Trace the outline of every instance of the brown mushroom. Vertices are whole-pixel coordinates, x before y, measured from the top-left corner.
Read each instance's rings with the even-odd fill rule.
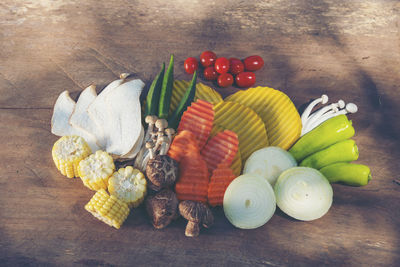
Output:
[[[145,202],[146,210],[148,214],[151,219],[153,225],[156,229],[160,229],[165,227],[170,224],[172,220],[177,218],[179,216],[178,211],[178,200],[175,193],[169,189],[164,189],[156,194],[148,197]]]
[[[211,227],[214,221],[214,218],[211,211],[208,206],[203,203],[189,200],[186,200],[179,203],[179,212],[184,218],[188,220],[188,223],[185,231],[185,235],[189,237],[194,237],[199,235],[200,231],[200,224],[207,228]]]
[[[152,141],[148,141],[147,143],[146,141],[146,147],[148,150],[150,159],[154,158],[155,157],[154,148],[154,143]]]
[[[146,175],[149,181],[148,185],[152,190],[158,191],[165,187],[173,186],[178,177],[178,163],[173,159],[166,155],[157,155],[148,161],[146,168]]]

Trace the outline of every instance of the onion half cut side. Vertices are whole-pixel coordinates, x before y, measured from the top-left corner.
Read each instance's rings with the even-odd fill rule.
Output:
[[[245,174],[238,177],[232,181],[226,190],[224,195],[223,206],[224,212],[226,217],[235,227],[243,229],[252,229],[260,227],[270,220],[276,209],[276,202],[274,192],[267,180],[259,176],[252,174]]]
[[[275,194],[278,207],[286,214],[296,219],[304,221],[309,221],[317,219],[326,214],[332,205],[333,197],[333,191],[331,186],[327,179],[317,170],[306,167],[294,167],[283,172],[279,177],[274,187]]]

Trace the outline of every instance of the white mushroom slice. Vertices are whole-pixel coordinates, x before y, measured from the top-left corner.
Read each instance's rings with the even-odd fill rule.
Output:
[[[144,134],[144,129],[142,126],[141,130],[140,135],[137,141],[133,147],[130,152],[122,156],[122,158],[133,158],[138,154],[142,147],[142,145],[144,141],[144,137],[145,133]]]
[[[94,133],[99,144],[103,148],[105,148],[107,144],[108,130],[110,130],[110,121],[114,118],[110,117],[109,111],[106,104],[106,96],[124,82],[124,79],[120,79],[112,82],[103,89],[103,90],[89,106],[88,111],[89,116],[94,122],[96,126],[96,131],[92,133]]]
[[[94,153],[99,149],[94,139],[84,131],[76,128],[69,124],[69,119],[74,110],[76,103],[70,96],[68,91],[63,91],[59,96],[54,106],[54,108],[51,123],[51,132],[56,135],[59,136],[75,135],[80,136],[86,141]]]
[[[96,89],[96,85],[91,85],[84,90],[83,90],[79,97],[78,101],[77,101],[73,112],[68,122],[74,127],[80,130],[84,131],[89,135],[91,135],[93,139],[97,141],[95,134],[97,129],[95,122],[90,118],[87,110],[90,104],[95,100],[97,96]]]
[[[140,95],[145,84],[139,79],[135,79],[124,83],[119,86],[114,90],[110,92],[106,95],[106,103],[109,110],[109,115],[111,118],[108,125],[109,134],[107,141],[106,151],[113,154],[120,155],[125,155],[130,151],[138,139],[139,138],[142,126],[141,121],[141,114]]]

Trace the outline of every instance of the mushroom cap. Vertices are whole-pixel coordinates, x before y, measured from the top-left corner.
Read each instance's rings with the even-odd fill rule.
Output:
[[[151,124],[155,124],[158,118],[154,115],[149,115],[145,117],[145,122],[148,124],[153,123]]]
[[[164,119],[157,119],[156,123],[155,121],[155,126],[158,128],[162,128],[164,129],[168,127],[168,122]]]
[[[167,155],[156,155],[154,158],[149,160],[146,167],[146,175],[149,181],[149,185],[153,190],[158,191],[162,188],[170,186],[174,184],[178,177],[178,163]]]
[[[177,218],[178,212],[178,200],[175,193],[169,189],[163,189],[163,190],[154,195],[147,197],[145,202],[146,210],[148,215],[151,219],[153,225],[156,229],[160,229],[166,227],[173,219]]]
[[[166,134],[169,135],[174,135],[175,134],[175,130],[172,128],[167,128],[165,131]]]
[[[213,224],[214,219],[211,211],[208,206],[203,203],[195,201],[187,200],[185,200],[179,203],[179,211],[182,216],[189,221],[200,223],[204,225],[204,226],[208,228],[209,227]]]

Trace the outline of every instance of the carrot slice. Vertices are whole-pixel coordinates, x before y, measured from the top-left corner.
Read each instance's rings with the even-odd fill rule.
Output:
[[[180,162],[183,156],[191,153],[198,154],[199,152],[198,144],[197,143],[196,136],[190,131],[183,130],[178,133],[174,138],[172,142],[168,151],[168,156],[177,161],[178,162]]]
[[[183,113],[180,123],[178,127],[178,132],[185,130],[188,130],[193,132],[197,139],[199,149],[201,150],[207,141],[212,129],[214,118],[214,112],[212,103],[199,99],[197,101],[192,103],[190,107]]]
[[[219,164],[217,168],[213,171],[208,188],[208,203],[212,206],[222,205],[223,203],[224,194],[226,189],[229,185],[232,180],[236,178],[236,176],[228,165],[224,164]]]
[[[229,166],[231,165],[233,161],[238,150],[239,141],[237,136],[235,132],[229,130],[225,130],[220,132],[208,141],[202,150],[201,154],[206,162],[210,173],[215,169],[216,169],[219,164],[225,164]]]
[[[192,150],[182,156],[179,165],[179,178],[175,186],[175,191],[177,195],[178,201],[187,200],[200,201],[206,203],[207,199],[209,178],[207,164],[201,156],[198,150]]]

